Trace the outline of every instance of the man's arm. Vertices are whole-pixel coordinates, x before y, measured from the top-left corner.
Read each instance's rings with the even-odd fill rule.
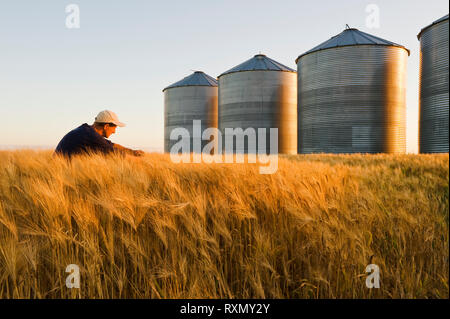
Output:
[[[116,150],[120,152],[134,156],[143,156],[144,154],[144,152],[140,150],[133,150],[125,147],[118,144],[113,143],[113,147],[115,151]]]

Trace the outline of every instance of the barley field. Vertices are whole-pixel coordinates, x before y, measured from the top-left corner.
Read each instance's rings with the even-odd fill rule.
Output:
[[[277,174],[259,175],[258,164],[173,164],[165,154],[147,154],[141,158],[96,155],[79,157],[69,161],[53,156],[51,151],[22,151],[0,151],[0,298],[449,298],[449,155],[310,155],[280,156]],[[370,264],[377,264],[380,270],[380,288],[367,289],[365,268]],[[74,263],[80,267],[80,288],[66,288],[66,266]]]

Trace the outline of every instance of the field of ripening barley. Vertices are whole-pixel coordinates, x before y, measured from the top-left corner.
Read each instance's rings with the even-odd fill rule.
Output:
[[[148,154],[141,158],[86,156],[69,161],[53,156],[51,151],[1,151],[0,156],[0,298],[449,298],[449,155],[312,155],[280,156],[276,174],[260,175],[258,164],[174,164],[168,155]],[[81,288],[66,288],[66,267],[71,264],[79,265]],[[380,288],[368,289],[366,267],[369,263],[379,266]]]

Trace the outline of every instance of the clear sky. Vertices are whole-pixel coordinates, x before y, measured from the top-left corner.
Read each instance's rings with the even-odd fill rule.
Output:
[[[128,127],[118,129],[110,140],[131,147],[141,147],[163,150],[163,88],[190,74],[192,70],[201,70],[214,77],[260,52],[295,69],[295,59],[299,55],[342,31],[346,24],[377,36],[403,45],[412,51],[408,61],[407,119],[407,152],[417,152],[418,88],[419,64],[419,43],[416,37],[420,29],[449,12],[448,0],[371,0],[311,1],[289,0],[239,0],[178,0],[166,1],[134,0],[1,0],[0,8],[0,145],[55,146],[65,133],[83,123],[92,123],[96,114],[103,109],[112,109]],[[66,7],[70,4],[78,4],[80,11],[80,29],[66,28]],[[371,28],[366,25],[367,14],[366,7],[375,3],[379,9],[379,28]]]

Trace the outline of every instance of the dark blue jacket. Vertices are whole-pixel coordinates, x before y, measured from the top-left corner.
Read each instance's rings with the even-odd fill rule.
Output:
[[[80,154],[88,152],[100,152],[105,154],[109,153],[114,152],[113,143],[102,136],[98,133],[88,124],[84,123],[84,124],[66,134],[59,143],[56,148],[55,152],[59,154],[67,155],[69,157],[76,154]]]

